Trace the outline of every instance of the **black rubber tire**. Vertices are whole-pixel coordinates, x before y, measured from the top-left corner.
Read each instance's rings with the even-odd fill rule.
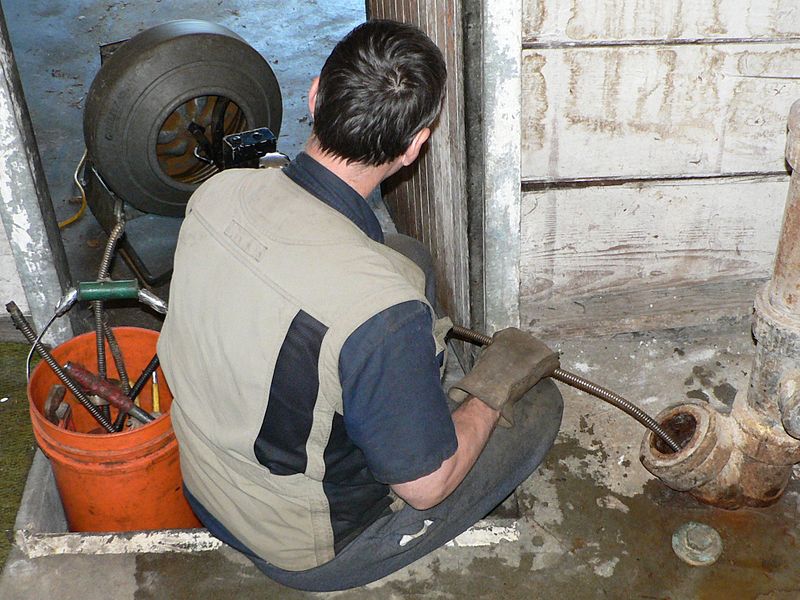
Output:
[[[232,100],[244,113],[247,129],[266,126],[277,136],[280,130],[282,107],[280,88],[272,70],[264,58],[236,34],[217,24],[196,20],[182,20],[165,23],[146,30],[127,41],[104,62],[88,92],[84,117],[84,133],[89,159],[114,193],[141,211],[169,216],[182,216],[189,197],[199,184],[185,183],[169,177],[161,168],[156,152],[159,131],[168,116],[187,101],[204,96],[223,96]]]

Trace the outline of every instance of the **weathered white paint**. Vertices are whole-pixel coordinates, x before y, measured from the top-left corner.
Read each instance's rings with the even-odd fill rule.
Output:
[[[481,520],[445,545],[449,547],[478,547],[495,545],[503,541],[515,542],[519,541],[520,535],[518,523],[515,521],[508,525],[501,525],[488,520]]]
[[[800,94],[800,43],[741,44],[578,48],[524,51],[523,55],[522,179],[593,177],[679,176],[684,175],[783,171],[786,122],[790,105]]]
[[[755,286],[735,283],[746,280],[757,282],[769,276],[780,227],[788,182],[786,177],[727,180],[569,189],[524,194],[523,201],[520,300],[522,324],[534,330],[558,332],[598,329],[623,331],[635,321],[667,326],[670,315],[680,325],[681,311],[693,312],[697,318],[715,314],[719,308],[740,314],[753,301]]]
[[[47,235],[39,197],[46,187],[37,157],[32,149],[35,145],[10,45],[3,21],[0,25],[0,109],[0,210],[4,228],[35,327],[39,330],[49,319],[61,294],[61,285],[54,255],[55,249]],[[72,336],[69,320],[61,319],[54,323],[44,340],[53,343],[61,342]],[[0,8],[0,21],[4,20]]]
[[[619,561],[619,557],[614,557],[608,560],[603,561],[598,558],[591,559],[589,563],[593,565],[593,570],[596,575],[606,578],[613,576],[616,566]]]
[[[476,547],[493,545],[503,541],[519,541],[519,529],[516,521],[509,526],[496,524],[486,520],[482,520],[446,544],[450,547]],[[416,534],[404,534],[399,541],[399,546],[403,547],[412,541],[422,536],[427,532],[433,521],[425,519],[421,528]]]
[[[526,39],[547,42],[569,40],[587,41],[604,40],[698,38],[742,38],[787,37],[800,35],[800,5],[794,0],[524,0],[524,35]]]
[[[29,313],[28,303],[19,277],[10,245],[4,229],[0,229],[0,300],[2,300],[3,305],[13,299],[24,313]]]
[[[724,277],[751,278],[768,276],[781,223],[787,186],[787,178],[776,178],[767,181],[751,180],[731,182],[605,187],[524,194],[523,236],[525,241],[522,262],[525,275],[523,289],[535,299],[543,300],[563,291],[582,294],[599,293],[614,288],[637,287],[645,283],[652,287],[669,287],[676,281],[706,282],[710,279]]]
[[[520,0],[499,0],[483,4],[483,108],[485,140],[484,202],[486,207],[483,226],[484,238],[484,302],[487,332],[519,324],[519,310],[516,291],[519,279],[518,260],[519,251],[520,169],[521,20],[522,16]]]
[[[562,180],[597,179],[597,184],[571,189],[561,186],[523,194],[520,263],[520,319],[524,327],[552,335],[611,332],[700,323],[726,315],[746,315],[757,287],[770,273],[788,179],[773,174],[785,173],[784,151],[787,111],[800,92],[800,4],[793,0],[523,0],[523,25],[521,178],[534,190]],[[603,179],[662,179],[619,187],[602,187]],[[766,176],[690,181],[686,178],[760,173]]]
[[[91,554],[96,555],[142,553],[189,553],[216,550],[224,544],[204,529],[192,530],[165,530],[116,534],[108,533],[72,533],[56,534],[34,533],[24,530],[16,530],[15,541],[22,552],[29,558],[37,558],[51,555],[74,554]]]
[[[599,507],[613,510],[617,510],[626,514],[630,511],[629,507],[617,497],[610,494],[606,496],[597,498],[596,502]],[[624,462],[624,454],[616,463],[621,466]]]

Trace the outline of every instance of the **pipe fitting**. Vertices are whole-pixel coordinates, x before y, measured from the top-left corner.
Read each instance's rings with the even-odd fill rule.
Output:
[[[693,420],[696,424],[690,438],[679,452],[671,453],[659,445],[652,433],[648,432],[642,443],[640,459],[644,466],[668,486],[679,491],[686,491],[702,502],[727,509],[768,506],[780,498],[792,474],[792,465],[800,460],[800,441],[788,436],[781,426],[748,404],[743,394],[736,398],[732,414],[725,416],[705,405],[695,404],[681,404],[662,411],[656,418],[664,428],[675,434],[675,422]]]
[[[735,443],[745,455],[760,463],[779,466],[791,466],[800,461],[800,440],[789,435],[784,428],[779,417],[764,411],[750,402],[744,393],[736,397],[730,417],[736,426],[735,433]]]
[[[654,417],[682,446],[680,451],[674,452],[665,445],[651,432],[647,432],[641,445],[640,460],[647,469],[671,488],[680,491],[693,491],[704,486],[718,475],[728,461],[732,450],[730,431],[724,425],[725,417],[705,405],[697,403],[686,403],[667,408]]]

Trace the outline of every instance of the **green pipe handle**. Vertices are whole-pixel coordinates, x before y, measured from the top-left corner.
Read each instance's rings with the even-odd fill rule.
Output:
[[[139,293],[139,286],[136,280],[110,280],[106,281],[100,281],[80,282],[78,285],[78,300],[83,301],[104,301],[124,299],[138,299]]]

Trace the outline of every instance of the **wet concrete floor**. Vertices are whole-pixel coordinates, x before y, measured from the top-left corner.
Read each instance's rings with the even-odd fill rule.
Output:
[[[73,555],[26,559],[17,550],[10,559],[0,590],[1,598],[125,599],[198,598],[273,598],[338,597],[349,599],[384,598],[632,598],[669,600],[788,599],[800,598],[800,572],[795,566],[800,534],[800,485],[794,479],[784,497],[773,507],[756,510],[727,511],[701,505],[691,497],[666,488],[646,472],[637,459],[643,430],[634,420],[602,402],[561,385],[565,400],[564,422],[556,444],[539,470],[517,490],[518,517],[494,521],[517,531],[519,539],[480,546],[445,547],[389,577],[359,589],[324,596],[289,590],[264,578],[245,558],[228,548],[192,554],[153,554],[106,556]],[[747,321],[739,320],[688,329],[553,342],[563,353],[562,365],[620,393],[654,414],[666,406],[689,399],[699,390],[717,410],[726,410],[736,392],[744,388],[754,351]],[[687,520],[709,524],[720,533],[724,547],[720,559],[710,567],[695,567],[682,562],[671,550],[671,534]]]

